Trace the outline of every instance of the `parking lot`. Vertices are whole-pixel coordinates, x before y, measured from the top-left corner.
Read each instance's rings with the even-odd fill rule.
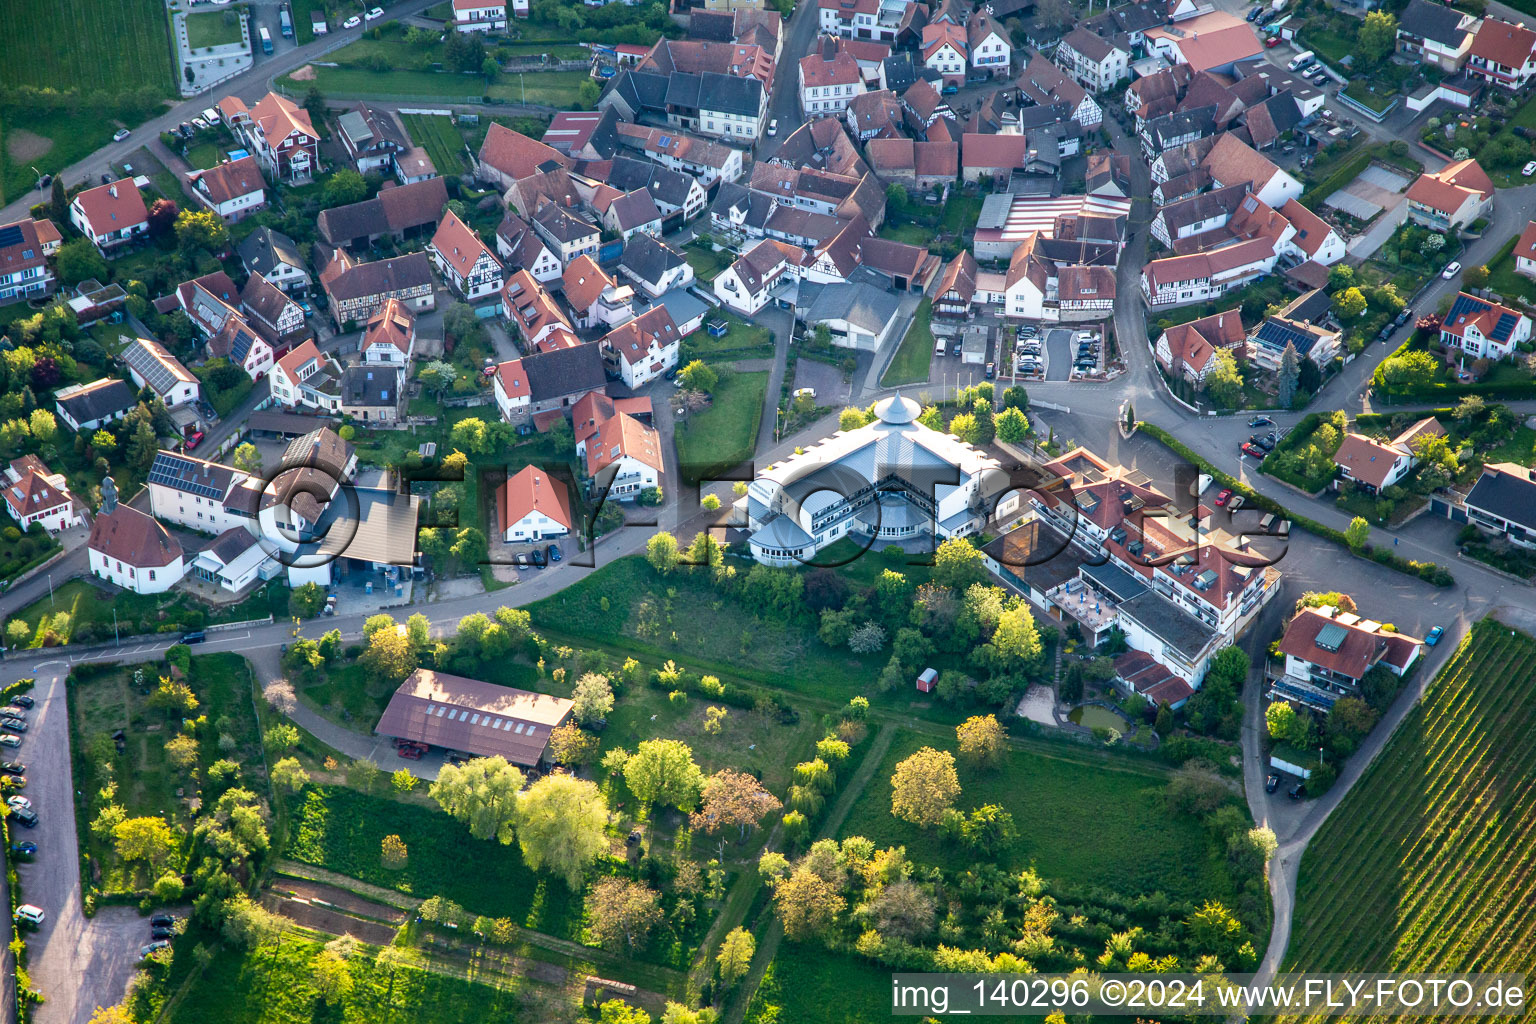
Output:
[[[1045,332],[1046,380],[1068,382],[1073,362],[1072,334],[1070,330],[1058,328]]]

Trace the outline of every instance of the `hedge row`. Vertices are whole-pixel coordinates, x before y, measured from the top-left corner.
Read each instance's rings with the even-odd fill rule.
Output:
[[[1284,517],[1293,524],[1326,539],[1334,541],[1349,549],[1343,532],[1295,514],[1278,503],[1216,468],[1160,427],[1138,420],[1138,430],[1145,431],[1223,486],[1243,495],[1251,505]],[[1387,550],[1367,545],[1359,552],[1351,552],[1399,572],[1419,578],[1437,587],[1448,587],[1454,584],[1454,576],[1434,562],[1425,563],[1402,558]]]
[[[1536,381],[1519,383],[1478,382],[1462,383],[1440,382],[1428,384],[1391,387],[1373,387],[1373,394],[1390,404],[1420,401],[1442,402],[1449,398],[1471,395],[1515,400],[1536,399]]]
[[[1326,177],[1306,188],[1299,201],[1308,206],[1308,199],[1323,199],[1346,185],[1369,165],[1374,155],[1371,148],[1367,147],[1344,160]]]

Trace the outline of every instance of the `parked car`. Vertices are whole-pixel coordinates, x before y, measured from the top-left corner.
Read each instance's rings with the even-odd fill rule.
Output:
[[[6,800],[7,806],[14,810],[33,810],[32,803],[28,797],[19,794],[10,796]]]
[[[14,914],[14,920],[19,924],[30,925],[34,927],[40,926],[46,918],[45,911],[33,904],[23,904],[16,907]]]
[[[384,12],[382,8],[378,7],[370,8],[366,13],[366,20],[371,21],[384,17]]]
[[[201,442],[205,436],[204,431],[194,431],[187,440],[185,448],[188,451],[194,450]]]
[[[1461,271],[1461,265],[1458,261],[1453,261],[1444,268],[1441,277],[1448,280],[1455,277]]]
[[[355,28],[362,24],[362,17],[354,15],[343,22],[343,28],[348,29]]]
[[[30,857],[36,855],[38,848],[36,843],[31,841],[16,841],[11,843],[10,849],[13,854]]]
[[[995,378],[996,374],[995,362],[988,362],[985,367],[985,378],[989,380]]]
[[[1530,161],[1521,170],[1522,176],[1529,177],[1536,173],[1536,161]]]
[[[1303,782],[1299,782],[1289,789],[1287,795],[1294,800],[1300,800],[1304,798],[1305,794],[1305,787]]]
[[[0,771],[7,775],[18,776],[24,776],[26,772],[26,764],[15,761],[6,761],[0,764]]]
[[[0,728],[9,729],[16,733],[26,733],[28,729],[27,723],[19,719],[0,716]]]
[[[1268,452],[1252,442],[1245,442],[1241,447],[1241,453],[1246,456],[1253,458],[1257,460],[1261,460],[1267,456]]]
[[[1267,451],[1272,451],[1277,444],[1279,439],[1278,433],[1272,430],[1260,437],[1256,443]]]
[[[1264,45],[1268,48],[1273,48],[1279,45],[1281,41],[1278,36],[1270,36],[1266,38]]]
[[[1437,625],[1431,629],[1425,638],[1425,644],[1430,647],[1437,645],[1444,633],[1443,627]]]
[[[33,811],[29,809],[20,808],[12,810],[11,818],[18,823],[27,828],[35,828],[39,821],[37,814]]]
[[[1408,322],[1413,316],[1413,312],[1411,308],[1405,307],[1398,315],[1393,322],[1398,326]]]
[[[1227,507],[1229,512],[1234,512],[1240,510],[1246,503],[1246,499],[1243,495],[1235,494],[1229,499]]]
[[[10,706],[6,706],[0,709],[0,718],[9,718],[25,722],[27,719],[27,713],[25,709],[18,707]]]
[[[139,953],[141,959],[147,959],[152,955],[160,950],[169,948],[172,944],[169,940],[162,939],[147,944],[141,947]]]
[[[181,638],[181,643],[189,645],[203,643],[206,639],[206,632],[200,630],[184,633]]]
[[[1282,778],[1276,773],[1270,773],[1267,777],[1265,787],[1266,793],[1274,793],[1278,788]]]
[[[150,921],[151,926],[168,926],[173,925],[175,920],[174,916],[168,913],[162,911],[156,913],[151,916]]]
[[[0,744],[12,748],[17,748],[21,746],[23,741],[21,737],[12,733],[0,734]]]
[[[778,122],[776,118],[771,120],[767,130],[767,135],[774,138],[777,134],[778,128]]]
[[[1321,87],[1326,86],[1331,80],[1329,76],[1325,73],[1320,72],[1311,77],[1312,84]]]
[[[129,137],[131,133],[129,129],[123,128],[114,133],[113,137],[113,141],[118,142],[124,141]]]
[[[550,562],[560,562],[563,556],[561,550],[557,544],[549,544],[547,550],[547,554]]]
[[[1254,22],[1263,12],[1263,8],[1256,6],[1249,11],[1246,17],[1247,22]]]
[[[168,925],[152,926],[151,931],[151,938],[154,940],[172,940],[174,933],[172,926]]]
[[[1215,499],[1215,506],[1224,508],[1231,497],[1233,492],[1229,489],[1222,489],[1217,495]]]
[[[1274,426],[1274,422],[1270,417],[1261,415],[1251,418],[1248,424],[1249,427],[1270,426]]]
[[[198,116],[191,119],[194,126],[201,130],[205,130],[211,127],[202,117]]]
[[[25,788],[28,782],[26,775],[7,775],[0,779],[0,787],[9,790],[17,790]]]
[[[32,708],[35,704],[35,699],[29,695],[25,694],[17,694],[9,699],[9,705],[25,708]]]

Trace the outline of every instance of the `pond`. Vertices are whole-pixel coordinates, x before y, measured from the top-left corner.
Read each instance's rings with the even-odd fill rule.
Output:
[[[1073,709],[1068,716],[1070,721],[1091,729],[1102,727],[1115,730],[1122,734],[1128,732],[1128,725],[1124,718],[1109,709],[1096,705],[1084,705]]]

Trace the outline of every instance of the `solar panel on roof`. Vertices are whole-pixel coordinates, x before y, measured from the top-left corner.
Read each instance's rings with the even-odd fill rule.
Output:
[[[662,135],[659,140],[659,144],[663,147],[667,147],[671,145],[672,141],[672,137],[666,135]]]
[[[1344,627],[1336,623],[1330,623],[1319,630],[1314,642],[1319,648],[1332,652],[1338,651],[1348,634]]]
[[[9,247],[21,243],[24,238],[20,225],[16,224],[0,227],[0,247]]]
[[[224,492],[223,487],[214,485],[214,480],[221,478],[204,474],[200,463],[165,452],[157,454],[149,474],[149,482],[156,483],[189,493],[211,498],[223,498]]]

